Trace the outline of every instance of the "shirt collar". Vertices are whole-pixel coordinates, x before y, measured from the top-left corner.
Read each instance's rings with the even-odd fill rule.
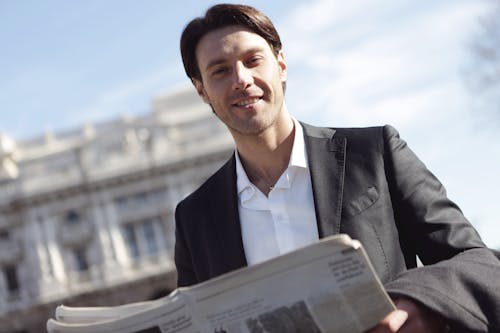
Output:
[[[303,134],[303,129],[301,124],[293,116],[292,118],[294,125],[294,140],[290,159],[289,163],[289,167],[308,168],[307,154]],[[244,201],[250,198],[255,194],[257,190],[253,184],[250,181],[243,167],[237,150],[235,150],[237,185],[237,192],[243,202]]]
[[[251,197],[255,191],[254,185],[251,183],[243,167],[237,150],[235,150],[236,167],[237,185],[237,191],[239,196],[241,196],[243,191],[244,192],[248,192],[248,197]]]
[[[290,159],[289,166],[292,166],[304,168],[308,168],[307,154],[304,140],[303,131],[302,125],[293,117],[292,118],[295,126],[295,133],[293,145]]]

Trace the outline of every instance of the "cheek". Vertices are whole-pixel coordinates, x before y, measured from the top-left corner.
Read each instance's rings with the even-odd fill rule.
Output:
[[[262,81],[266,83],[270,86],[279,84],[281,86],[282,82],[286,81],[286,73],[280,70],[280,68],[276,66],[276,67],[273,66],[264,72],[259,74],[260,81]]]
[[[214,89],[206,89],[205,91],[205,95],[208,101],[213,102],[217,99],[218,94],[217,93]]]
[[[226,94],[226,90],[224,85],[220,83],[216,83],[218,84],[213,84],[209,85],[205,91],[208,98],[212,103],[219,103],[225,99]]]

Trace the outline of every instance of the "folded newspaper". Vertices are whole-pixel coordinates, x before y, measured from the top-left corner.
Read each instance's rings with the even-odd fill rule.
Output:
[[[394,309],[394,305],[383,288],[361,244],[346,235],[337,235],[320,240],[314,244],[259,264],[237,270],[188,288],[179,288],[166,297],[156,300],[111,307],[76,307],[58,306],[55,312],[55,319],[48,319],[47,328],[49,333],[109,333],[113,332],[130,333],[290,333],[298,332],[317,333],[361,333],[374,326],[377,322]]]

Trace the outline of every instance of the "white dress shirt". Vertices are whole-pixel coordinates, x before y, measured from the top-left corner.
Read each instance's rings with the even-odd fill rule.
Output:
[[[249,180],[237,153],[235,151],[239,213],[241,225],[242,237],[247,264],[252,265],[316,242],[319,238],[313,199],[312,188],[302,127],[297,120],[293,118],[295,133],[292,151],[288,167],[279,178],[267,197],[253,184]]]

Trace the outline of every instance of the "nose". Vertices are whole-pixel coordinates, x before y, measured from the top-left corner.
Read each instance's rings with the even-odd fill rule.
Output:
[[[244,65],[243,63],[239,62],[236,65],[234,72],[233,85],[233,89],[238,90],[243,90],[249,87],[253,82],[253,78],[251,70]]]

